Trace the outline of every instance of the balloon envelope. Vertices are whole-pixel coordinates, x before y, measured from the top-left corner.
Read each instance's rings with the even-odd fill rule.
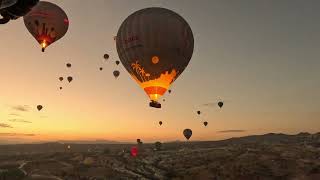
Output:
[[[134,146],[132,147],[131,148],[131,156],[136,157],[138,154],[138,148]]]
[[[194,40],[192,30],[186,21],[178,14],[168,9],[152,7],[140,10],[127,17],[118,30],[116,44],[119,57],[121,62],[132,77],[146,93],[152,101],[156,101],[166,92],[170,85],[174,82],[187,66],[192,56],[194,47]]]
[[[117,70],[113,71],[113,74],[116,79],[120,74],[121,73]]]
[[[17,4],[15,3],[19,0],[0,0],[0,10],[11,6],[15,4]]]
[[[41,105],[37,105],[37,107],[38,111],[42,110],[43,106]]]
[[[218,105],[221,109],[224,104],[222,101],[221,101],[220,102],[219,100]]]
[[[185,129],[183,132],[183,134],[188,141],[192,135],[192,130],[190,129]]]
[[[69,76],[68,75],[67,79],[69,83],[73,80],[73,77]]]
[[[50,45],[61,38],[65,35],[68,29],[69,25],[69,21],[67,16],[65,12],[58,6],[52,3],[44,1],[40,1],[28,14],[24,16],[24,23],[28,30],[41,46],[43,51]]]

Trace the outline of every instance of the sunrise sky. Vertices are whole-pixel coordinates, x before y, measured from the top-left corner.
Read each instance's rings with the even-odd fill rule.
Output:
[[[320,1],[316,0],[303,1],[299,0],[243,0],[239,1],[225,0],[120,0],[96,0],[92,1],[80,0],[51,0],[63,8],[69,17],[70,27],[65,37],[49,47],[42,53],[40,47],[26,29],[22,18],[0,26],[0,143],[49,141],[62,140],[93,140],[100,139],[120,141],[134,141],[139,138],[146,142],[160,141],[185,140],[181,132],[187,127],[193,130],[192,140],[214,140],[237,136],[272,132],[295,133],[304,131],[313,132],[320,131],[320,11]],[[116,66],[114,61],[119,60],[113,38],[123,20],[133,12],[148,7],[162,7],[170,9],[184,17],[193,30],[195,41],[195,50],[188,67],[172,86],[172,93],[165,95],[162,110],[150,108],[148,97],[121,65]],[[220,98],[225,100],[225,106],[220,111],[217,106],[199,109],[203,112],[201,119],[196,113],[198,104],[216,102]],[[71,75],[75,78],[72,83],[59,82],[58,77]],[[116,69],[122,72],[116,81],[111,72]],[[109,62],[103,63],[103,56],[107,52],[110,56]],[[45,108],[39,113],[35,107],[41,103]],[[202,125],[203,119],[209,122],[207,128]],[[242,130],[238,132],[221,132],[227,130]],[[65,68],[68,62],[72,63],[72,68]],[[161,127],[157,124],[160,120],[164,122]],[[59,90],[59,86],[63,86],[64,90]],[[102,65],[103,71],[98,70]],[[28,105],[23,108],[18,106]]]

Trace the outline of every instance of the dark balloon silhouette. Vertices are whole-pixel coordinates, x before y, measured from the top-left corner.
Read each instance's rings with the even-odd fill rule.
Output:
[[[183,134],[188,141],[192,135],[192,130],[190,129],[185,129],[183,132]]]
[[[100,67],[99,70],[102,71],[103,69],[104,68]]]
[[[171,91],[171,90],[169,89],[168,91],[170,95]]]
[[[69,76],[68,75],[67,79],[69,83],[72,81],[73,81],[73,77]]]
[[[120,74],[121,73],[117,70],[113,71],[113,74],[116,79]]]
[[[108,54],[104,54],[103,58],[106,60],[110,59],[109,58],[109,55]]]
[[[67,16],[65,12],[58,6],[50,2],[40,1],[28,14],[24,16],[24,21],[25,25],[28,30],[41,46],[43,53],[47,47],[64,36],[68,29],[69,25],[69,21]]]
[[[134,147],[131,147],[131,156],[136,157],[138,154],[138,148],[136,146],[132,146]]]
[[[15,20],[25,15],[30,12],[33,7],[36,6],[39,1],[40,0],[0,0],[0,14],[2,17],[0,20],[0,24],[5,24],[9,22],[11,20]]]
[[[142,9],[136,12],[127,17],[118,30],[116,44],[119,57],[122,64],[133,78],[146,93],[151,101],[150,106],[158,108],[162,105],[156,101],[168,90],[170,86],[186,68],[192,56],[194,47],[194,40],[192,30],[186,21],[178,14],[170,10],[156,7]]]
[[[163,99],[163,102],[165,102],[165,99]]]
[[[223,101],[219,101],[218,104],[219,107],[222,108],[224,104],[224,102]]]
[[[159,125],[161,126],[163,124],[162,121],[159,121]]]
[[[61,90],[64,88],[60,87],[58,88]]]
[[[40,112],[43,108],[43,106],[41,105],[37,105],[38,112],[39,110]]]
[[[71,66],[71,63],[67,63],[66,66],[67,68],[71,68],[72,64]]]
[[[206,126],[208,125],[208,122],[206,121],[202,123]]]
[[[63,77],[59,77],[59,80],[62,81],[63,81],[64,78]]]
[[[120,63],[121,62],[117,60],[116,62],[115,60],[116,65],[119,65]]]
[[[200,115],[201,113],[201,111],[197,111],[197,114]]]

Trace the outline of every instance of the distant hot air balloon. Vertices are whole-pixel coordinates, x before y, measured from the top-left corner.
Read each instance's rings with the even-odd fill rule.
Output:
[[[136,157],[138,154],[138,148],[136,146],[132,146],[134,147],[131,147],[131,156]]]
[[[208,122],[206,121],[202,123],[206,126],[208,125]]]
[[[103,58],[106,60],[109,59],[109,55],[108,54],[104,54]]]
[[[64,88],[60,87],[58,88],[61,90]]]
[[[116,62],[115,60],[116,65],[119,65],[120,63],[121,62],[117,60]]]
[[[190,129],[185,129],[183,132],[183,134],[188,141],[192,135],[192,130]]]
[[[221,109],[224,104],[224,102],[223,101],[219,101],[218,104],[218,105]]]
[[[120,74],[121,73],[117,70],[113,71],[113,74],[116,79]]]
[[[199,116],[201,113],[201,111],[198,110],[197,113]]]
[[[0,0],[0,14],[2,17],[0,20],[0,24],[5,24],[12,20],[18,19],[20,17],[24,16],[29,12],[30,12],[33,7],[36,6],[39,1],[40,0]]]
[[[43,106],[41,105],[37,105],[37,110],[40,111],[42,110]]]
[[[153,107],[160,108],[161,104],[156,101],[165,93],[170,86],[186,68],[192,56],[194,47],[194,40],[192,30],[186,21],[178,14],[170,10],[162,8],[153,7],[140,10],[127,17],[118,30],[116,44],[119,57],[123,65],[133,78],[141,87],[149,97],[151,101],[150,106]]]
[[[67,79],[69,83],[73,80],[73,77],[69,76],[68,75]]]
[[[62,81],[63,81],[63,77],[59,77],[59,80]]]
[[[100,67],[99,70],[102,71],[103,69],[104,68]]]
[[[40,1],[24,18],[24,23],[28,30],[41,46],[42,48],[42,52],[44,52],[45,48],[61,38],[65,35],[68,29],[69,25],[69,21],[67,16],[65,12],[58,6],[52,3],[44,1]]]
[[[66,67],[69,68],[71,68],[72,64],[71,66],[71,63],[66,63]]]
[[[170,95],[171,91],[171,90],[169,89],[168,91]]]
[[[159,125],[161,126],[162,125],[162,121],[159,121]]]

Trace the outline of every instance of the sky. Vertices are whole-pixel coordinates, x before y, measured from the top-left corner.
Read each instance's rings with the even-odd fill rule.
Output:
[[[0,143],[12,143],[66,140],[92,140],[101,139],[128,142],[132,142],[139,138],[146,142],[184,140],[182,132],[185,128],[193,129],[193,135],[190,140],[217,140],[233,137],[274,132],[289,133],[308,132],[312,133],[320,131],[320,53],[320,22],[320,2],[316,0],[303,1],[299,0],[244,0],[240,1],[230,0],[166,0],[96,0],[92,1],[80,0],[49,0],[62,8],[68,16],[70,24],[67,34],[61,39],[47,48],[44,54],[25,26],[22,18],[0,26]],[[149,108],[149,98],[132,78],[122,65],[116,66],[114,61],[119,60],[114,39],[119,27],[129,14],[147,7],[163,7],[177,12],[189,23],[194,35],[194,53],[188,66],[182,74],[171,86],[172,93],[164,96],[166,101],[162,103],[162,109]],[[198,108],[201,104],[215,102],[221,99],[226,102],[222,110],[215,106]],[[74,79],[72,83],[60,82],[57,77],[72,75]],[[116,81],[112,74],[113,70],[119,70],[121,74]],[[103,62],[104,53],[110,54],[109,62]],[[35,107],[40,103],[45,107],[39,112]],[[65,63],[72,63],[72,68],[66,68]],[[208,127],[203,126],[202,121],[208,121]],[[202,113],[200,117],[195,112],[200,109]],[[163,121],[162,127],[157,123]],[[102,65],[103,71],[98,70]],[[61,85],[64,89],[58,90]]]

